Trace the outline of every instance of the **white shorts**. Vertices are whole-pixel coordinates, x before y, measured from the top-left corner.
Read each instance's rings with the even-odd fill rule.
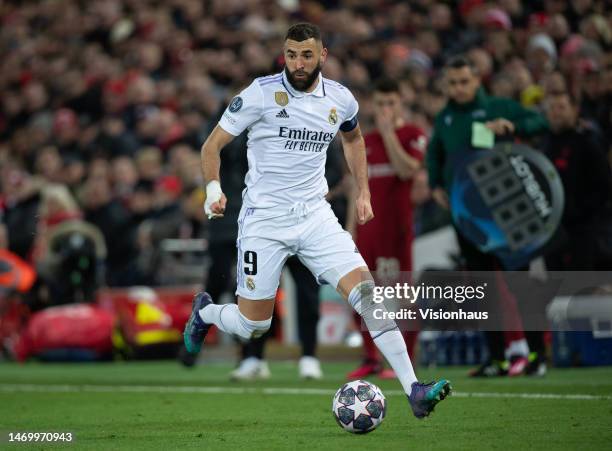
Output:
[[[301,203],[288,210],[250,208],[243,206],[238,219],[237,260],[237,287],[236,294],[246,299],[261,300],[274,298],[278,287],[282,269],[287,259],[296,254],[301,261],[312,273],[319,282],[323,282],[321,276],[325,274],[325,282],[336,288],[340,279],[353,270],[366,265],[351,237],[341,226],[327,201],[322,200],[310,207]]]

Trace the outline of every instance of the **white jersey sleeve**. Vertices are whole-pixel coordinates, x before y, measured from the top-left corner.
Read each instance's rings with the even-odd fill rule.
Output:
[[[237,136],[259,119],[261,118],[263,109],[263,93],[259,84],[255,81],[245,89],[237,96],[233,98],[223,114],[219,122],[219,126],[232,135]]]
[[[348,89],[346,90],[348,103],[345,110],[346,111],[346,115],[343,121],[340,126],[340,130],[344,132],[348,132],[352,130],[356,127],[358,122],[357,115],[359,108],[358,102],[357,101],[351,92]]]

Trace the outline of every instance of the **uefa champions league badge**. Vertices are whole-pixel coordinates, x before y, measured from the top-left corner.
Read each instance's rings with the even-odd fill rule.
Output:
[[[242,107],[243,105],[243,101],[241,97],[237,96],[238,97],[234,97],[229,106],[229,110],[231,113],[235,113],[239,111]]]

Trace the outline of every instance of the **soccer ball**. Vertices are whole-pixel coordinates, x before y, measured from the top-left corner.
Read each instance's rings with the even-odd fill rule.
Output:
[[[337,423],[346,431],[359,434],[371,432],[381,424],[385,416],[387,407],[386,400],[381,390],[375,385],[369,382],[362,380],[356,380],[345,384],[337,391],[333,399],[332,407],[332,411]]]

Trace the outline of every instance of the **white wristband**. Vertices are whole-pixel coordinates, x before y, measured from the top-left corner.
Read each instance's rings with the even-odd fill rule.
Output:
[[[210,220],[217,215],[211,211],[211,206],[212,204],[220,201],[222,193],[220,182],[216,180],[212,180],[207,184],[206,189],[206,197],[204,205],[204,210]]]

